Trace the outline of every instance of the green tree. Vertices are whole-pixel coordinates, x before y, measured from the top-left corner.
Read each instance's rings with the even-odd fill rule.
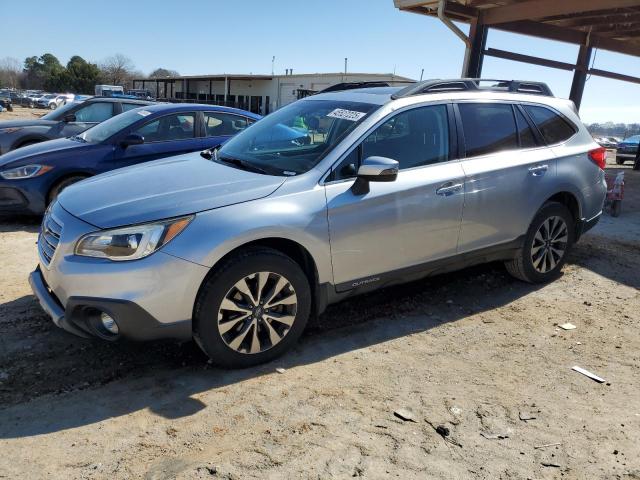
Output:
[[[42,88],[54,90],[51,87],[55,85],[64,68],[56,57],[48,52],[39,57],[32,56],[25,59],[24,67],[25,81],[27,88],[35,88],[40,89]]]
[[[97,65],[86,61],[81,56],[73,56],[66,65],[65,80],[67,85],[67,89],[77,93],[92,94],[100,76],[100,71]]]

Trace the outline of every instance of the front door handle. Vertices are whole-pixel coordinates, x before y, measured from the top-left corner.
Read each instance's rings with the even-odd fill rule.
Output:
[[[436,189],[436,194],[442,196],[449,196],[459,191],[464,187],[462,183],[455,184],[452,182],[447,182]]]
[[[528,169],[529,173],[533,176],[542,176],[546,173],[548,169],[548,165],[540,165],[538,166],[532,167]]]

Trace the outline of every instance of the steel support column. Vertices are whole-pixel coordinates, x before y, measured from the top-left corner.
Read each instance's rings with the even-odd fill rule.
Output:
[[[463,75],[468,78],[481,78],[484,57],[484,53],[486,46],[488,32],[489,28],[478,21],[475,21],[471,24],[469,37],[471,42],[471,50],[466,70]]]
[[[588,46],[582,45],[579,50],[569,97],[574,103],[579,110],[580,106],[583,94],[592,54],[592,47]]]

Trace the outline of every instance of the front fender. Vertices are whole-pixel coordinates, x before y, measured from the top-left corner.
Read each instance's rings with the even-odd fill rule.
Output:
[[[332,275],[328,228],[326,212],[326,200],[323,188],[319,186],[311,190],[273,198],[266,198],[220,208],[199,213],[186,230],[163,249],[167,253],[207,267],[212,267],[231,251],[246,244],[257,240],[278,238],[296,242],[308,251],[316,263],[319,283],[332,282]]]

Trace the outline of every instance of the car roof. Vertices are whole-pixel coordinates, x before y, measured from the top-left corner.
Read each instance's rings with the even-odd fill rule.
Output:
[[[154,113],[159,112],[177,112],[200,111],[213,111],[237,114],[257,119],[261,116],[251,112],[239,109],[217,105],[176,103],[177,104],[169,103],[150,103],[145,109],[150,112]]]
[[[130,98],[118,97],[93,96],[85,100],[86,102],[97,101],[116,103],[117,102],[123,102],[135,104],[139,104],[142,106],[155,104],[155,102]]]
[[[316,94],[305,98],[305,100],[326,100],[360,102],[382,105],[392,102],[396,102],[406,105],[429,101],[474,100],[494,100],[537,103],[553,106],[562,105],[568,101],[557,97],[545,95],[516,92],[505,92],[490,90],[434,92],[420,93],[395,99],[391,98],[393,94],[403,89],[405,87],[370,87],[366,88]]]

